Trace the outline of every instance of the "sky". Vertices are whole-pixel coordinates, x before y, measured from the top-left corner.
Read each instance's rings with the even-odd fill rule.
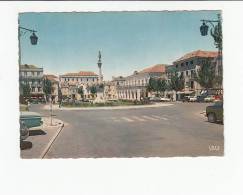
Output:
[[[157,64],[171,64],[183,55],[187,53],[198,49],[203,50],[216,51],[213,39],[210,35],[205,37],[201,36],[199,29],[201,24],[200,19],[209,19],[216,20],[219,11],[184,11],[172,12],[163,11],[159,12],[91,12],[47,13],[21,13],[19,16],[20,26],[23,27],[36,30],[36,34],[38,37],[38,44],[34,46],[30,44],[29,37],[31,34],[27,32],[21,35],[20,39],[21,51],[21,64],[33,64],[44,68],[44,73],[58,75],[70,72],[89,71],[93,71],[98,74],[98,68],[97,63],[99,50],[101,51],[102,57],[102,72],[105,80],[111,80],[112,76],[126,76],[130,75],[136,70],[141,70],[149,66]]]

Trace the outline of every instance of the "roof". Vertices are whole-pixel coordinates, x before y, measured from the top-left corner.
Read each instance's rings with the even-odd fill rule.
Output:
[[[217,57],[218,53],[217,51],[208,51],[196,50],[198,51],[194,51],[186,54],[180,58],[173,62],[176,62],[188,59],[195,57],[200,57],[209,58],[213,58]]]
[[[33,65],[23,64],[25,65],[20,65],[20,68],[23,69],[37,69],[40,68],[35,65]]]
[[[79,71],[81,72],[73,73],[67,73],[60,76],[99,76],[95,73],[90,71]]]
[[[153,66],[146,68],[139,72],[140,73],[164,73],[166,69],[166,66],[168,65],[162,64],[156,64],[158,65],[153,65]]]
[[[58,82],[58,77],[54,75],[44,75],[44,79],[45,78],[49,80],[54,82]]]

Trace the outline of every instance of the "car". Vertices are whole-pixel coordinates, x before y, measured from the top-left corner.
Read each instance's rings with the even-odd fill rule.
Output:
[[[215,99],[213,95],[208,95],[208,96],[204,98],[204,102],[213,102]]]
[[[149,100],[155,102],[160,102],[161,100],[161,98],[159,97],[150,97]]]
[[[218,121],[223,122],[223,103],[222,101],[218,101],[216,102],[212,105],[206,107],[206,117],[207,117],[209,122],[213,123]]]
[[[204,98],[207,96],[203,95],[200,95],[198,96],[197,97],[197,102],[204,102]]]
[[[22,141],[26,139],[27,139],[27,138],[29,135],[29,130],[23,121],[20,121],[20,141]]]
[[[21,112],[20,115],[20,124],[24,124],[27,128],[37,127],[42,125],[43,124],[42,117],[39,113],[33,112]]]
[[[189,102],[196,102],[197,100],[197,96],[190,96],[189,98]]]
[[[171,99],[166,97],[163,97],[159,99],[164,102],[168,102],[172,100]]]
[[[189,100],[190,96],[184,96],[182,99],[183,102],[189,102]]]

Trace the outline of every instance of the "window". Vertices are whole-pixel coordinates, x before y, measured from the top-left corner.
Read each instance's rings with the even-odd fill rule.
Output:
[[[31,72],[31,75],[34,76],[34,72]]]
[[[93,77],[93,81],[94,83],[94,79]]]
[[[76,81],[78,81],[78,78],[76,78]]]
[[[176,68],[178,68],[178,64],[176,64]]]
[[[189,62],[191,63],[190,64],[192,65],[193,64],[193,60]]]
[[[72,81],[74,81],[74,78],[72,78]]]
[[[188,64],[190,63],[186,62],[186,66],[188,66]]]
[[[87,81],[88,83],[88,79],[87,77]]]
[[[186,71],[186,76],[188,76],[188,71]]]
[[[68,77],[68,82],[70,80]]]
[[[181,63],[181,67],[184,67],[184,63]]]
[[[184,72],[181,72],[181,76],[184,76]]]
[[[37,76],[41,75],[40,74],[40,72],[37,72]]]

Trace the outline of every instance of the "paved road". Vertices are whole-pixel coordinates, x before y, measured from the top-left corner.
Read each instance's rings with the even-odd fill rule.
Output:
[[[54,111],[58,119],[64,120],[65,127],[53,144],[45,158],[69,158],[92,157],[158,157],[181,156],[223,156],[224,146],[223,125],[219,124],[212,124],[207,122],[206,118],[200,114],[208,104],[194,103],[175,103],[174,105],[166,107],[122,110],[75,111]],[[44,110],[38,105],[33,105],[31,110],[47,114],[48,110]]]

